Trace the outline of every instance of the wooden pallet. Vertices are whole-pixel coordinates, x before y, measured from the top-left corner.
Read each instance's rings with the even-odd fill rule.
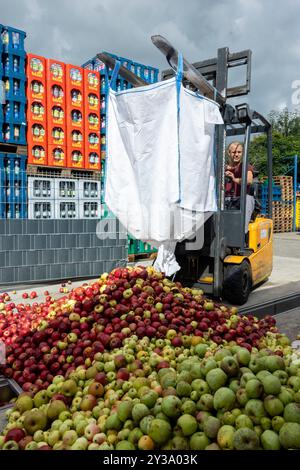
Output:
[[[12,144],[4,143],[0,142],[0,153],[11,153],[21,155],[27,155],[27,146],[25,145]]]
[[[101,172],[99,171],[80,169],[63,168],[51,166],[37,166],[39,165],[27,164],[27,176],[40,176],[44,177],[48,176],[65,178],[72,178],[76,179],[81,178],[98,180],[99,182],[101,176]]]
[[[128,254],[128,260],[129,262],[133,262],[145,259],[153,260],[156,259],[158,253],[154,252],[142,253]]]

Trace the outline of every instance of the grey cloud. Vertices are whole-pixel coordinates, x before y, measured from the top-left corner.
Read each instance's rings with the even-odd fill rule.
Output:
[[[167,62],[157,49],[153,46],[150,38],[152,34],[160,34],[166,36],[176,47],[181,49],[188,60],[194,61],[216,56],[217,48],[227,46],[232,52],[250,48],[253,52],[252,81],[252,89],[248,99],[251,105],[263,113],[287,105],[291,110],[292,82],[300,79],[300,41],[298,21],[300,14],[300,2],[296,0],[286,0],[282,2],[271,0],[151,0],[54,0],[50,2],[38,0],[0,0],[1,23],[21,28],[27,32],[26,47],[27,51],[62,60],[70,63],[81,64],[101,50],[106,50],[161,69],[167,68]]]

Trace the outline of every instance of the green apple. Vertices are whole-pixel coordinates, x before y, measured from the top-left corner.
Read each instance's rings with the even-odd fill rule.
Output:
[[[247,428],[243,427],[235,431],[233,438],[233,445],[236,450],[257,450],[259,447],[259,439],[257,435],[254,430]]]
[[[77,438],[75,442],[71,445],[71,450],[86,450],[88,446],[88,442],[86,438],[82,436],[82,437]]]
[[[27,433],[31,435],[32,435],[38,430],[43,430],[46,428],[47,422],[47,418],[46,414],[42,411],[37,409],[33,409],[29,411],[28,411],[24,419],[24,427]]]
[[[21,413],[23,413],[26,411],[30,410],[34,407],[34,403],[32,399],[29,395],[27,395],[24,393],[23,393],[19,395],[15,404],[15,408]]]
[[[151,438],[156,444],[161,445],[168,441],[169,440],[171,436],[172,430],[170,423],[164,420],[155,418],[151,421],[148,434]]]
[[[44,432],[42,430],[38,430],[34,432],[33,437],[33,438],[35,442],[39,442],[44,441]]]
[[[62,436],[63,444],[67,446],[72,446],[78,438],[78,436],[75,430],[70,429],[70,430],[65,431]]]
[[[183,436],[190,436],[195,433],[198,427],[197,419],[193,416],[188,414],[182,414],[177,421],[177,425],[178,425],[182,432]]]
[[[271,430],[266,430],[261,434],[260,438],[262,446],[264,450],[280,450],[281,446],[278,434]]]
[[[224,450],[233,450],[234,448],[233,440],[235,432],[235,428],[233,426],[229,425],[224,425],[219,428],[217,435],[217,442],[220,448]]]
[[[193,450],[204,450],[210,443],[210,439],[206,436],[204,432],[197,432],[193,434],[192,434],[190,438],[189,445],[190,449]]]

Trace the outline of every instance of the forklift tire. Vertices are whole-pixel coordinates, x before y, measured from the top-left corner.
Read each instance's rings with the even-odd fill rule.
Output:
[[[225,273],[223,287],[223,294],[226,299],[233,304],[240,305],[244,304],[248,299],[252,286],[252,277],[250,264],[245,260],[240,264],[229,264],[225,266]]]

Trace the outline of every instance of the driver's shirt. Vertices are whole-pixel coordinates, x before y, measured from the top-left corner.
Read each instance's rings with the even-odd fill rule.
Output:
[[[225,184],[225,195],[228,196],[240,196],[241,192],[241,185],[230,180],[230,181]],[[234,175],[235,178],[241,178],[242,176],[242,163],[240,163],[240,164],[234,167],[227,167],[227,170],[232,171]],[[253,166],[249,164],[248,165],[248,170],[246,171],[251,171],[253,174]],[[247,194],[250,194],[250,185],[247,185]]]

